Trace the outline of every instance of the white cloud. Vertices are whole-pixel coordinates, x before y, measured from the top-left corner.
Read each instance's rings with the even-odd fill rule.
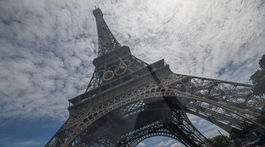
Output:
[[[199,119],[198,125],[200,125],[201,126],[206,124],[206,120],[202,119],[200,121]]]
[[[250,76],[258,66],[258,58],[264,53],[265,23],[264,13],[265,7],[261,0],[255,1],[242,1],[238,0],[212,1],[205,0],[199,1],[190,0],[186,1],[161,1],[157,0],[135,1],[130,0],[124,1],[67,1],[42,0],[38,1],[31,0],[23,1],[14,2],[0,1],[0,89],[1,105],[0,118],[20,117],[24,118],[31,117],[50,117],[65,120],[68,104],[67,99],[83,93],[93,70],[92,60],[97,56],[94,52],[97,47],[97,35],[95,22],[92,12],[95,5],[102,9],[106,21],[113,33],[121,44],[130,46],[134,55],[147,62],[151,63],[164,58],[174,72],[242,82],[247,82]]]
[[[5,144],[2,145],[10,147],[18,147],[16,146],[23,147],[29,147],[40,146],[44,144],[45,142],[46,141],[41,141],[29,140],[21,141],[15,140],[11,140],[13,141],[5,142],[0,142]]]
[[[142,142],[141,142],[136,146],[139,147],[144,147],[146,144]]]
[[[32,141],[22,141],[24,142],[20,142],[18,143],[22,146],[38,145],[42,144],[40,143],[42,142]]]
[[[192,123],[202,134],[208,138],[211,138],[215,136],[219,135],[221,134],[217,131],[219,130],[223,135],[228,136],[229,134],[225,131],[217,126],[213,124],[207,120],[202,119],[194,115],[187,113],[188,118],[189,118]]]
[[[103,1],[89,0],[85,1],[33,0],[0,1],[0,108],[0,119],[17,118],[41,118],[45,117],[63,120],[67,118],[68,99],[83,93],[88,83],[94,68],[92,61],[96,57],[97,43],[97,34],[95,21],[92,12],[95,5],[102,9],[105,19],[111,30],[121,44],[129,46],[133,54],[146,62],[151,63],[164,58],[174,72],[247,83],[250,76],[258,68],[258,60],[265,51],[265,25],[265,5],[262,0],[252,1],[231,0],[215,1],[203,0],[199,1],[191,0],[150,0],[140,1],[134,0],[118,1]],[[207,138],[219,135],[218,128],[224,135],[228,135],[225,131],[193,115],[188,114],[189,119]],[[163,140],[156,145],[174,147],[183,145],[172,140]],[[38,145],[38,141],[19,142],[24,146],[31,145]],[[137,146],[148,146],[148,143],[141,143]]]
[[[190,121],[193,121],[197,119],[198,117],[192,114],[188,113],[186,113]]]
[[[165,147],[169,146],[172,142],[174,140],[170,139],[168,140],[162,141],[158,144],[154,146],[156,147]]]
[[[220,128],[214,125],[212,125],[206,128],[204,128],[202,132],[205,132],[203,133],[207,138],[211,138],[215,136],[219,135],[223,134],[222,135],[226,136],[230,136],[229,135],[227,132]],[[221,131],[221,134],[220,133]]]
[[[175,143],[170,146],[171,147],[185,147],[183,144],[179,143]]]

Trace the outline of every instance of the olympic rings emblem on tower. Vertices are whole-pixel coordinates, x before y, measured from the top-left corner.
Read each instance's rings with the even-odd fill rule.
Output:
[[[98,70],[95,74],[96,74],[96,78],[99,79],[103,79],[101,80],[107,81],[112,79],[116,76],[121,76],[125,74],[130,67],[131,65],[131,61],[132,60],[124,58],[126,59],[120,59],[120,61],[118,65],[112,65],[106,69],[102,69]]]

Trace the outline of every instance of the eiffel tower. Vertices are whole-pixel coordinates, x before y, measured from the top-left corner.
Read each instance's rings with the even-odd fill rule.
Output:
[[[249,138],[253,130],[260,134],[264,133],[265,126],[257,119],[264,115],[264,110],[265,98],[261,96],[254,96],[252,93],[252,85],[207,78],[177,74],[172,72],[164,60],[160,60],[152,64],[148,64],[132,55],[130,51],[129,47],[121,45],[114,37],[103,18],[103,14],[98,7],[93,11],[96,21],[98,36],[98,57],[93,60],[95,69],[86,91],[82,94],[69,100],[71,104],[68,109],[69,111],[69,118],[48,142],[45,146],[49,147],[58,146],[104,147],[120,146],[133,147],[145,139],[154,136],[165,136],[173,138],[179,141],[186,146],[211,146],[211,143],[193,126],[186,113],[192,114],[209,121],[238,138]],[[246,131],[246,128],[251,126],[255,129]]]

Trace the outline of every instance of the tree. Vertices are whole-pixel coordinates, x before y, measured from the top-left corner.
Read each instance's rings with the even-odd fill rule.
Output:
[[[227,136],[219,135],[214,137],[209,139],[209,140],[212,144],[214,147],[226,147],[230,145],[231,143],[232,145],[232,138]]]
[[[253,90],[253,94],[259,96],[261,96],[265,94],[265,53],[260,60],[259,63],[260,69],[255,72],[250,78],[250,81],[251,79],[254,85]]]

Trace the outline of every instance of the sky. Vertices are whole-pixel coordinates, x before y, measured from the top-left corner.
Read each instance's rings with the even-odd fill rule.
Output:
[[[19,146],[32,147],[43,146],[68,117],[67,107],[69,106],[68,100],[84,92],[94,69],[92,62],[97,55],[97,37],[96,24],[92,11],[95,7],[100,7],[104,14],[104,18],[115,37],[123,45],[129,46],[133,55],[150,64],[161,59],[165,59],[166,63],[170,65],[171,70],[176,73],[206,77],[245,83],[250,83],[249,78],[258,68],[258,60],[265,52],[265,0],[224,0],[220,1],[206,0],[112,0],[70,0],[66,1],[54,0],[0,0],[0,7],[0,142],[0,147],[14,147]],[[191,115],[188,115],[194,125],[208,137],[219,135],[216,127],[203,120]],[[137,146],[173,147],[180,146],[176,141],[165,137],[158,137],[148,139]]]

